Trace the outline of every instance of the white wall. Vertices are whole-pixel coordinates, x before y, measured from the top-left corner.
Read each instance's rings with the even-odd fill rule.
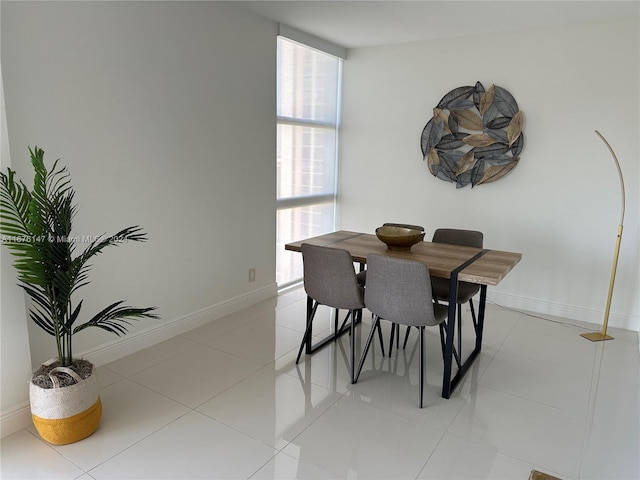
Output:
[[[30,418],[26,413],[28,384],[31,372],[27,325],[24,320],[26,315],[25,308],[24,296],[21,290],[14,281],[8,280],[15,275],[12,265],[13,261],[7,248],[0,248],[0,269],[2,281],[0,285],[0,349],[1,356],[0,363],[0,405],[12,407],[3,412],[2,435],[10,434],[18,430]],[[11,166],[2,83],[2,71],[0,65],[0,168],[4,171]]]
[[[123,298],[137,306],[157,305],[161,320],[137,322],[127,339],[144,338],[144,333],[164,328],[169,332],[205,320],[275,294],[275,113],[276,24],[236,9],[208,2],[2,2],[2,63],[8,132],[14,169],[31,184],[27,145],[43,147],[48,163],[60,157],[69,168],[80,208],[74,225],[77,236],[113,233],[126,226],[140,224],[149,233],[148,243],[133,243],[105,251],[94,263],[91,284],[82,292],[86,317],[112,302]],[[117,338],[91,328],[75,336],[75,352],[97,356],[115,345]],[[33,364],[54,356],[55,343],[36,328],[31,335]],[[3,348],[2,412],[17,400],[5,395],[4,370],[23,371],[22,359],[6,356]],[[2,266],[2,285],[16,281]],[[248,283],[248,269],[256,268],[256,282]],[[2,324],[25,319],[6,319],[3,301]],[[144,347],[144,339],[129,348]]]
[[[507,305],[601,324],[603,318],[621,205],[617,172],[609,151],[593,131],[599,130],[615,149],[625,176],[628,205],[609,325],[638,331],[640,325],[638,231],[639,209],[639,125],[640,53],[639,23],[637,18],[613,23],[455,39],[350,50],[344,69],[341,187],[340,196],[342,228],[369,231],[387,221],[421,224],[427,229],[427,238],[440,226],[483,230],[487,248],[521,252],[524,259],[499,286],[488,290],[493,299]],[[456,190],[455,185],[432,177],[421,157],[420,135],[441,97],[456,86],[473,85],[480,80],[487,89],[493,83],[510,90],[524,112],[526,144],[520,165],[507,177],[490,184]]]

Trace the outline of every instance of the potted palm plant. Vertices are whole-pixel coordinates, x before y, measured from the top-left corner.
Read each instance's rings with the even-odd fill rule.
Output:
[[[75,195],[67,168],[58,166],[57,160],[49,171],[44,164],[44,151],[37,147],[29,150],[35,174],[32,191],[8,168],[6,173],[0,171],[0,231],[2,239],[16,259],[14,265],[18,273],[18,281],[30,300],[29,315],[32,321],[55,339],[58,356],[33,372],[30,384],[30,398],[32,418],[37,429],[43,439],[56,445],[75,442],[93,433],[99,425],[102,409],[93,365],[88,361],[74,357],[72,339],[75,334],[89,327],[97,327],[119,336],[126,333],[131,320],[158,317],[151,313],[156,307],[139,308],[123,305],[124,301],[114,302],[80,324],[82,300],[76,302],[76,295],[79,289],[89,283],[89,261],[109,246],[115,246],[131,241],[146,241],[146,235],[139,226],[128,227],[113,235],[94,238],[72,236],[72,224],[77,208],[73,201]],[[75,253],[81,243],[87,244],[82,252]]]

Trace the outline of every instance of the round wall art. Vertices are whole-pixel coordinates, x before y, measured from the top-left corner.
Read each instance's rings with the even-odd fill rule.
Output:
[[[456,183],[456,188],[461,188],[469,184],[473,187],[480,184],[492,182],[508,174],[517,164],[524,146],[523,115],[512,95],[503,88],[493,85],[486,90],[478,81],[474,86],[461,86],[447,93],[433,110],[433,116],[424,127],[421,137],[421,146],[424,159],[427,163],[430,172],[439,179]]]

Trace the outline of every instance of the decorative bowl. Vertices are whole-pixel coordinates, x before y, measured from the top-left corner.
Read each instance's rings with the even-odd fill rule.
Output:
[[[424,237],[425,233],[424,231],[403,227],[385,225],[376,229],[376,235],[382,242],[386,244],[388,249],[399,251],[409,251],[413,245],[422,241]]]

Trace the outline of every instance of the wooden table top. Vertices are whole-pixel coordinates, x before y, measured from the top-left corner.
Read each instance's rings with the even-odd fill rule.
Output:
[[[348,231],[335,232],[287,244],[284,249],[292,251],[301,251],[302,243],[339,248],[349,251],[356,262],[366,263],[366,256],[371,253],[375,253],[422,262],[428,266],[431,275],[444,278],[449,278],[452,271],[483,250],[479,248],[459,246],[442,243],[423,242],[413,245],[410,251],[397,251],[389,250],[384,243],[377,238],[375,234],[370,234]],[[502,251],[490,250],[458,273],[458,280],[467,282],[488,285],[497,285],[515,266],[522,259],[522,254]]]

